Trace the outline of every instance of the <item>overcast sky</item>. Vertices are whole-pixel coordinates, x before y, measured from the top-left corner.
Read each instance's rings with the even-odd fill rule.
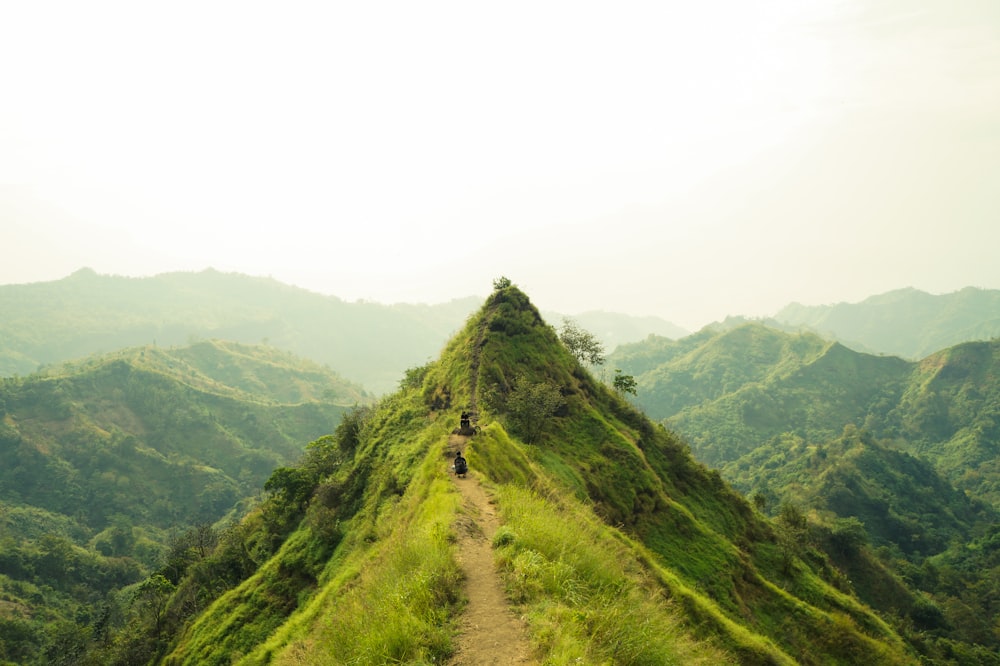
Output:
[[[32,2],[0,2],[0,284],[59,279],[86,265],[100,273],[137,276],[210,267],[273,278],[350,300],[433,303],[490,292],[493,278],[507,275],[543,309],[572,314],[595,309],[659,316],[692,330],[731,314],[768,316],[793,300],[810,305],[856,300],[904,286],[941,294],[969,286],[1000,289],[1000,2],[993,0],[723,0],[632,2],[211,2]]]

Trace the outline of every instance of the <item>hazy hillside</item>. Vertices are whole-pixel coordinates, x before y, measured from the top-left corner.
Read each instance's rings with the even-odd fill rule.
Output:
[[[933,605],[921,601],[919,613],[940,632],[962,641],[999,647],[993,628],[1000,614],[992,599],[1000,598],[1000,477],[996,445],[1000,438],[1000,341],[963,343],[931,355],[919,362],[859,353],[809,333],[785,333],[753,322],[731,328],[720,327],[674,342],[657,339],[623,347],[608,361],[637,374],[637,402],[688,440],[696,457],[720,468],[724,476],[777,516],[789,505],[832,522],[835,538],[827,545],[837,554],[845,545],[871,543],[880,558],[854,554],[837,562],[855,581],[867,581],[862,597],[887,612],[900,613],[898,604],[916,604],[902,589],[871,581],[873,571],[881,582],[883,568],[933,599]]]
[[[458,551],[481,517],[468,501],[471,484],[490,494],[499,524],[492,539],[492,559],[484,566],[502,582],[514,616],[522,619],[536,663],[721,664],[917,664],[920,650],[931,664],[946,644],[957,655],[975,651],[927,634],[919,619],[909,616],[888,622],[860,601],[812,536],[829,529],[800,520],[768,522],[714,473],[691,459],[683,442],[646,419],[582,368],[520,290],[501,281],[484,306],[448,344],[439,359],[409,373],[398,392],[348,416],[334,435],[312,443],[303,464],[277,470],[268,481],[269,499],[243,522],[241,540],[224,542],[159,573],[138,589],[156,588],[159,613],[130,613],[90,655],[94,663],[242,664],[361,663],[448,663],[464,633],[463,613],[475,592],[457,582],[467,575]],[[475,411],[481,431],[468,442],[452,434],[462,410]],[[455,445],[465,448],[474,474],[457,480],[447,471]],[[259,555],[252,567],[240,554],[250,547]],[[225,591],[207,583],[227,571]]]
[[[823,442],[838,436],[846,424],[864,428],[880,439],[898,439],[903,450],[927,456],[949,481],[1000,508],[1000,478],[995,450],[1000,394],[997,378],[1000,342],[969,342],[938,352],[917,363],[893,357],[862,354],[809,333],[784,333],[753,322],[731,329],[706,330],[678,341],[654,339],[621,347],[608,361],[637,377],[637,402],[651,417],[665,421],[688,439],[697,458],[715,466],[724,466],[785,432],[812,442]]]
[[[394,388],[404,370],[438,354],[444,341],[480,302],[474,298],[439,306],[388,306],[365,302],[350,303],[283,284],[274,280],[208,270],[197,273],[168,273],[145,279],[99,275],[85,268],[60,281],[0,287],[0,306],[5,314],[0,324],[0,375],[27,374],[42,364],[65,361],[94,353],[106,353],[125,347],[152,344],[163,346],[186,344],[199,339],[223,339],[250,344],[265,343],[327,365],[371,391],[380,392]]]
[[[437,305],[352,303],[283,284],[276,280],[207,270],[197,273],[168,273],[145,279],[102,275],[85,268],[64,279],[52,282],[0,286],[0,376],[33,373],[39,366],[140,345],[180,346],[201,339],[223,339],[250,344],[265,343],[326,365],[378,395],[394,390],[406,369],[422,365],[438,355],[448,338],[463,326],[466,318],[483,302],[474,296]],[[596,331],[609,348],[623,340],[638,340],[654,332],[670,335],[681,330],[661,320],[608,313],[591,313],[581,316],[588,324],[600,322]]]
[[[59,632],[83,618],[98,623],[102,612],[112,612],[109,593],[139,580],[161,564],[177,535],[188,527],[215,523],[256,495],[275,467],[300,459],[305,443],[334,430],[347,409],[368,400],[360,389],[321,367],[273,349],[218,342],[203,342],[181,349],[133,348],[75,363],[49,367],[45,373],[0,381],[0,590],[0,658],[19,663],[77,663],[57,661]]]
[[[774,319],[787,325],[809,328],[827,337],[832,337],[858,350],[895,355],[910,359],[919,359],[937,351],[963,342],[987,340],[1000,337],[1000,291],[969,287],[950,294],[933,295],[911,288],[898,290],[870,297],[859,303],[842,303],[820,306],[806,306],[795,303],[788,305],[776,314]]]

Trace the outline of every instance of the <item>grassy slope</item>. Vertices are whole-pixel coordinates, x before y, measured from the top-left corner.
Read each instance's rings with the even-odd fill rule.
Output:
[[[227,663],[231,654],[243,655],[241,663],[433,663],[450,654],[449,636],[462,603],[450,582],[457,572],[452,525],[460,509],[457,493],[448,480],[444,455],[448,429],[457,423],[459,411],[477,403],[484,429],[468,448],[471,466],[495,492],[503,522],[494,546],[511,597],[528,619],[538,654],[544,662],[717,663],[729,659],[744,663],[913,663],[901,640],[858,600],[825,582],[822,555],[810,552],[811,566],[788,552],[771,527],[714,474],[692,460],[683,445],[596,382],[567,353],[521,292],[511,287],[496,292],[421,379],[379,405],[352,460],[336,475],[359,480],[352,510],[332,508],[344,536],[327,562],[312,562],[283,620],[272,610],[268,618],[254,599],[289,598],[289,576],[306,552],[324,550],[313,516],[322,504],[314,500],[302,524],[277,555],[238,589],[222,597],[178,638],[166,663]],[[472,400],[470,377],[478,378],[477,399],[489,390],[507,392],[517,374],[556,382],[565,394],[566,408],[546,424],[535,445],[525,445],[505,427],[506,416]]]

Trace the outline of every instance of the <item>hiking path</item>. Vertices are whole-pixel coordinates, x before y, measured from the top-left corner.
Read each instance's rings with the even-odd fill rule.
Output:
[[[494,505],[472,471],[464,478],[452,477],[463,498],[463,512],[456,525],[458,536],[458,560],[464,575],[463,592],[468,602],[459,621],[459,632],[456,638],[456,651],[448,666],[504,666],[537,664],[530,656],[530,647],[524,622],[514,614],[505,594],[493,557],[492,540],[499,524]],[[449,461],[457,450],[465,450],[469,437],[454,434],[449,437]]]

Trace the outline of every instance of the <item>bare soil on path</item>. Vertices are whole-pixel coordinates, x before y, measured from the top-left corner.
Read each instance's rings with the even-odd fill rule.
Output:
[[[464,499],[464,513],[456,526],[458,534],[459,562],[464,574],[463,591],[468,603],[459,621],[459,632],[455,642],[456,651],[448,666],[492,666],[529,665],[537,663],[530,656],[530,646],[525,625],[513,612],[507,600],[493,559],[492,540],[499,524],[495,509],[489,497],[472,472],[465,478],[452,477]],[[464,449],[468,438],[453,434],[449,439],[449,460],[457,450]]]

